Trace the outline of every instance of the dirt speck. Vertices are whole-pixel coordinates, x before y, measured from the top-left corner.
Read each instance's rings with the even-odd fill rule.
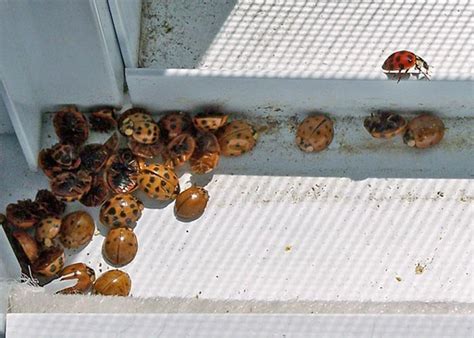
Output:
[[[286,245],[285,248],[285,252],[288,252],[292,250],[292,245]]]
[[[422,264],[418,263],[417,263],[415,267],[415,274],[419,275],[423,273],[426,267],[427,266]]]

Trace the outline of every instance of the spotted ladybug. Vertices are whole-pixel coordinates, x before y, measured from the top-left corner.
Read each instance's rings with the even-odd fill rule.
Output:
[[[401,116],[395,113],[389,112],[380,112],[367,117],[364,121],[364,126],[369,133],[375,138],[391,138],[404,132],[406,128],[407,124],[406,120]]]
[[[91,126],[91,130],[99,132],[109,132],[117,127],[117,123],[115,113],[113,108],[103,108],[92,112],[89,117],[89,122]]]
[[[140,143],[148,144],[152,144],[158,141],[160,133],[158,125],[154,122],[152,117],[149,113],[142,110],[133,110],[133,108],[123,114],[119,120],[120,124],[119,125],[120,131],[125,135],[132,138],[136,141]]]
[[[95,282],[93,286],[93,293],[96,294],[110,296],[128,296],[130,292],[131,288],[131,281],[130,276],[126,273],[117,269],[113,269],[115,270],[110,270],[101,275]]]
[[[57,217],[48,217],[43,219],[39,222],[37,226],[35,235],[36,241],[46,248],[54,246],[54,239],[59,235],[61,226],[61,219]]]
[[[52,147],[51,152],[51,156],[53,160],[63,168],[70,170],[75,169],[80,166],[81,160],[74,146],[69,144],[64,144],[58,143]]]
[[[168,166],[161,164],[145,164],[142,169],[139,176],[138,181],[141,190],[143,190],[149,197],[160,200],[174,200],[180,191],[179,182],[178,178],[173,169]]]
[[[385,72],[398,72],[398,83],[400,80],[402,75],[402,71],[408,72],[410,69],[415,68],[420,72],[429,80],[428,70],[429,72],[429,65],[423,59],[412,52],[404,50],[395,52],[388,57],[383,63],[382,68]]]
[[[334,136],[333,121],[326,116],[317,114],[310,116],[304,119],[298,127],[295,141],[300,149],[305,152],[318,152],[327,148],[332,141]]]
[[[68,202],[79,200],[84,194],[88,192],[91,187],[92,183],[92,177],[86,172],[81,170],[76,173],[74,172],[64,172],[56,176],[50,181],[51,189],[55,196],[61,200]]]
[[[438,117],[432,115],[428,115],[424,114],[416,117],[409,122],[405,133],[403,137],[404,143],[411,147],[422,148],[427,148],[433,146],[437,144],[442,140],[444,136],[445,128],[443,121]]]
[[[102,206],[100,210],[100,219],[101,223],[110,228],[121,227],[134,227],[141,216],[144,209],[143,203],[136,197],[130,194],[117,194],[106,201]]]
[[[91,241],[95,231],[95,224],[93,219],[87,212],[83,211],[77,211],[67,214],[62,220],[61,225],[60,236],[59,238],[64,247],[69,248],[77,248],[90,242]]]
[[[39,257],[32,266],[33,272],[40,274],[44,276],[49,277],[57,275],[64,267],[65,257],[64,250],[59,247],[51,247],[42,252]]]
[[[138,243],[137,238],[133,231],[129,228],[125,227],[120,227],[118,228],[111,229],[104,240],[103,249],[103,254],[107,261],[113,265],[117,265],[122,266],[128,264],[135,258],[138,248]]]
[[[193,121],[194,125],[198,130],[208,132],[214,132],[216,131],[227,123],[228,117],[227,115],[220,113],[215,112],[213,113],[199,113],[193,117]]]
[[[217,131],[216,136],[220,146],[221,154],[224,156],[239,156],[253,149],[256,143],[257,134],[254,128],[247,122],[240,120],[235,120],[227,124]]]
[[[185,112],[173,112],[167,114],[160,119],[158,123],[164,140],[168,142],[172,140],[178,136],[184,133],[193,134],[193,123],[191,118],[189,114]]]

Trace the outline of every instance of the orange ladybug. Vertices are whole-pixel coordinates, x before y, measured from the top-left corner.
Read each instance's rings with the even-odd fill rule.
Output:
[[[125,227],[113,228],[115,229],[110,230],[104,241],[103,248],[103,254],[107,261],[114,265],[125,265],[131,262],[135,258],[138,248],[138,243],[137,238],[133,231],[129,228]]]
[[[110,228],[123,227],[123,226],[134,227],[142,215],[142,211],[144,210],[144,204],[137,198],[130,194],[117,194],[109,199],[101,206],[100,213],[100,222]]]
[[[127,273],[117,269],[113,269],[115,270],[110,270],[101,275],[95,282],[93,286],[93,294],[96,294],[110,296],[128,296],[130,292],[131,288],[131,281],[130,277]]]
[[[435,116],[429,115],[421,115],[411,120],[408,124],[407,129],[403,137],[404,143],[411,147],[422,148],[427,148],[437,144],[441,141],[444,136],[445,127],[444,124],[440,118]]]
[[[219,143],[215,135],[209,132],[199,132],[196,137],[196,148],[193,154],[190,159],[190,166],[193,173],[199,174],[203,174],[211,172],[218,165],[220,154],[220,148]]]
[[[410,69],[414,68],[420,72],[429,80],[428,70],[429,72],[429,65],[423,59],[412,52],[404,50],[398,51],[390,55],[385,61],[382,66],[382,69],[386,72],[398,72],[399,76],[397,82],[399,82],[402,76],[402,70],[407,74]]]
[[[364,120],[364,126],[371,135],[376,138],[391,138],[395,136],[400,134],[405,131],[407,123],[405,119],[401,116],[395,113],[387,112],[381,112],[376,114],[372,114]]]
[[[227,123],[228,116],[221,113],[200,113],[193,117],[193,121],[194,125],[198,130],[208,132],[213,132],[221,127]]]
[[[194,220],[198,218],[203,214],[208,202],[209,198],[208,192],[203,187],[193,186],[182,192],[177,196],[175,204],[175,214],[179,220],[186,221],[190,221]]]
[[[192,155],[196,146],[196,142],[194,138],[190,134],[186,133],[182,133],[176,137],[168,144],[165,152],[164,157],[172,161],[174,166],[178,167],[184,164]]]
[[[296,137],[295,139],[296,143],[301,150],[305,152],[318,152],[327,148],[332,141],[334,136],[333,121],[324,115],[313,115],[304,119],[298,127]]]
[[[139,186],[149,197],[160,200],[174,200],[180,191],[179,180],[173,169],[163,164],[145,164],[142,169],[138,178]]]
[[[91,287],[95,280],[95,273],[93,269],[83,263],[77,263],[65,266],[60,275],[60,280],[67,280],[76,279],[77,283],[73,286],[59,291],[58,293],[65,294],[81,294],[87,292]]]
[[[92,240],[93,235],[95,231],[95,226],[94,219],[87,212],[83,211],[76,211],[70,213],[63,218],[61,223],[59,239],[65,248],[77,248],[88,243]]]

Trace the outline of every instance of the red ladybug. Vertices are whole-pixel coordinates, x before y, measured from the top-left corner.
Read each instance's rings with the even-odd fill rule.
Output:
[[[393,72],[398,71],[399,76],[398,77],[398,83],[402,76],[402,71],[405,71],[405,75],[413,67],[423,74],[429,80],[428,70],[429,72],[429,65],[423,59],[412,52],[404,50],[398,51],[390,55],[385,61],[382,66],[382,69],[387,72]]]

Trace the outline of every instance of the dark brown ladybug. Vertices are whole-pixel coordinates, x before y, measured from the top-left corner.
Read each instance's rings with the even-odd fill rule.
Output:
[[[145,164],[140,173],[138,180],[141,191],[142,190],[151,198],[161,200],[174,200],[180,191],[179,180],[174,170],[169,166],[161,164]]]
[[[182,112],[173,112],[167,114],[160,119],[158,123],[162,134],[163,139],[168,142],[172,140],[178,136],[184,133],[193,134],[193,123],[191,117],[188,113]]]
[[[122,266],[128,264],[135,258],[138,248],[138,243],[137,238],[133,231],[129,228],[123,227],[119,227],[110,230],[104,241],[103,248],[103,254],[107,261],[114,265],[118,265]]]
[[[211,113],[201,113],[194,116],[193,121],[194,125],[198,130],[208,132],[214,132],[226,124],[228,117],[227,115],[220,113],[215,112]]]
[[[439,143],[444,137],[445,127],[443,121],[438,117],[431,115],[421,115],[416,117],[409,122],[405,133],[403,137],[404,143],[411,147],[422,148],[428,148]]]
[[[404,132],[406,128],[407,124],[406,120],[401,116],[395,113],[387,112],[380,112],[376,114],[372,114],[364,120],[364,126],[371,135],[376,138],[391,138]]]
[[[333,123],[331,119],[323,115],[313,115],[304,119],[298,127],[296,137],[295,139],[296,143],[301,150],[305,152],[318,152],[326,149],[333,140],[334,134]]]
[[[32,267],[33,272],[40,274],[47,277],[55,276],[57,274],[63,269],[65,260],[64,249],[57,247],[52,247],[42,252],[39,257],[35,262]]]
[[[130,292],[131,288],[131,280],[129,275],[121,270],[116,269],[114,270],[110,270],[101,275],[96,281],[93,286],[93,293],[96,294],[110,296],[128,296]]]
[[[78,171],[77,173],[71,172],[65,172],[54,177],[50,182],[52,191],[56,197],[64,201],[69,202],[73,201],[78,200],[86,193],[90,190],[92,182],[92,178],[89,174],[84,171]]]
[[[59,217],[65,212],[66,204],[58,199],[56,197],[51,191],[44,189],[38,191],[36,195],[35,200],[41,210],[42,210],[48,215]]]
[[[109,156],[108,151],[104,145],[100,144],[87,144],[82,148],[80,153],[81,163],[81,169],[89,173],[98,173],[105,165]]]
[[[69,170],[76,169],[81,164],[81,159],[74,146],[70,144],[64,144],[58,143],[51,148],[51,156],[53,160],[63,168]]]
[[[219,143],[215,135],[209,132],[201,132],[196,135],[196,147],[190,159],[191,172],[198,174],[204,174],[209,172],[216,168],[218,164],[220,155],[220,148]]]
[[[253,149],[256,143],[257,134],[253,127],[247,122],[239,120],[235,120],[227,124],[217,131],[216,135],[220,146],[221,154],[225,156],[239,156]]]
[[[64,247],[69,248],[77,248],[90,242],[91,241],[95,231],[95,224],[93,219],[87,212],[83,211],[77,211],[67,214],[62,220],[61,225],[60,236],[59,238]]]
[[[193,186],[182,192],[177,196],[175,204],[175,214],[179,220],[187,221],[191,221],[197,219],[203,214],[208,202],[209,198],[208,192],[202,187]]]
[[[109,132],[115,129],[117,125],[114,109],[112,108],[104,108],[92,112],[89,117],[89,122],[93,131],[102,132]]]
[[[117,194],[106,201],[102,206],[100,210],[100,222],[110,228],[115,227],[134,227],[141,216],[144,209],[143,203],[136,197],[130,194]]]
[[[61,143],[67,144],[71,144],[77,147],[83,144],[87,139],[89,135],[89,127],[87,121],[85,117],[82,113],[78,111],[76,107],[70,106],[63,109],[55,113],[53,120],[54,127],[57,135]]]
[[[38,157],[38,165],[39,167],[47,177],[51,179],[55,177],[57,175],[63,172],[64,168],[60,165],[53,159],[52,155],[52,151],[51,147],[46,149],[42,149],[39,154]]]
[[[60,280],[67,280],[76,279],[77,283],[73,286],[62,290],[57,293],[63,294],[82,294],[87,292],[92,286],[95,280],[95,274],[94,270],[90,267],[83,263],[76,263],[67,266],[61,271],[60,276]]]
[[[80,198],[80,202],[84,205],[90,207],[95,207],[99,206],[107,199],[111,192],[108,184],[107,183],[103,173],[99,173],[99,174],[92,176],[92,181],[91,188]]]
[[[133,154],[129,149],[120,149],[118,152],[110,157],[106,165],[106,180],[111,190],[115,193],[126,193],[131,192],[138,187],[137,181],[140,170],[139,163]]]
[[[18,228],[23,229],[27,229],[32,227],[41,219],[43,215],[38,204],[28,199],[28,200],[17,201],[17,203],[13,203],[8,205],[6,209],[6,217],[9,223]]]
[[[136,141],[132,138],[130,138],[128,142],[128,146],[134,155],[143,158],[151,159],[156,157],[160,155],[163,151],[164,147],[163,144],[159,141],[153,144],[144,144]]]
[[[190,159],[195,149],[196,143],[193,137],[189,134],[183,133],[173,139],[167,146],[166,153],[164,154],[165,158],[171,160],[174,166],[176,167],[180,166]]]

